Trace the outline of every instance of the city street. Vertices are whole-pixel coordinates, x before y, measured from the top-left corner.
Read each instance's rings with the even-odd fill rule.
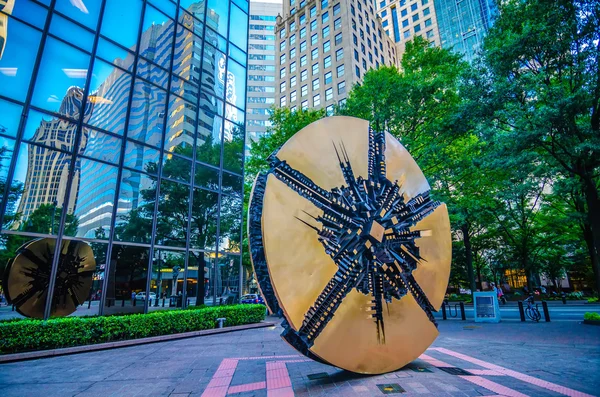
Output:
[[[585,312],[600,312],[600,305],[596,304],[580,304],[568,302],[565,306],[560,302],[549,302],[548,307],[551,321],[582,321]],[[500,305],[501,320],[506,321],[520,321],[520,316],[518,306],[516,302],[510,302],[505,305]],[[455,307],[455,303],[451,303],[447,309],[447,318],[451,320],[456,318],[461,319],[460,307]],[[473,318],[473,305],[465,305],[465,310],[466,318],[472,320]],[[535,301],[542,316],[540,321],[544,321],[544,316],[541,301]],[[441,320],[443,315],[440,310],[439,312],[435,313],[435,317]],[[527,317],[526,321],[530,321]]]
[[[505,322],[498,324],[476,324],[470,321],[446,321],[439,324],[440,335],[433,345],[418,359],[400,371],[378,376],[361,376],[311,361],[300,355],[280,339],[281,326],[274,327],[52,358],[0,365],[0,396],[190,396],[326,396],[377,396],[387,394],[434,396],[577,396],[600,395],[600,327],[586,325],[573,321],[531,323]]]

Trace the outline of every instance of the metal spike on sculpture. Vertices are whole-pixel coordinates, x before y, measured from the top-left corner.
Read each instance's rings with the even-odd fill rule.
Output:
[[[254,269],[267,305],[272,312],[280,312],[285,316],[283,338],[301,353],[316,360],[358,373],[382,373],[398,369],[418,357],[433,341],[438,333],[433,313],[441,306],[448,282],[451,253],[450,227],[446,206],[431,199],[427,182],[419,168],[403,146],[389,134],[373,130],[367,121],[350,117],[330,117],[313,123],[297,133],[269,158],[271,170],[256,177],[249,208],[249,237]]]

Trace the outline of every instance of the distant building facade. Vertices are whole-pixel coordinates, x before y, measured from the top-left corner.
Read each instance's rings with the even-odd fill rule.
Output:
[[[484,37],[489,29],[493,24],[496,15],[498,11],[495,2],[491,0],[435,0],[435,6],[438,22],[440,42],[443,48],[447,48],[464,55],[465,59],[470,61],[475,57],[482,46]]]
[[[343,103],[353,85],[362,81],[365,73],[372,68],[377,68],[381,65],[397,65],[398,59],[394,42],[386,35],[372,3],[359,0],[316,0],[308,1],[290,0],[284,2],[282,18],[278,19],[276,30],[276,88],[275,105],[292,109],[325,108],[328,114],[332,114],[335,106]]]
[[[282,4],[250,1],[250,10],[249,38],[248,53],[248,87],[246,111],[246,129],[247,149],[249,149],[251,142],[256,140],[265,133],[269,122],[269,109],[275,102],[275,71],[276,67],[275,56],[275,28],[277,16],[282,13]]]
[[[375,0],[377,7],[377,12],[380,17],[386,33],[394,42],[398,50],[399,58],[404,53],[406,42],[411,40],[417,36],[423,37],[434,45],[439,46],[441,44],[436,13],[437,6],[433,3],[439,0]]]

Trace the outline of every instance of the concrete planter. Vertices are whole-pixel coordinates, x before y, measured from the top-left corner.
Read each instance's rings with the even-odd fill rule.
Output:
[[[583,322],[584,324],[600,326],[600,320],[584,320]]]

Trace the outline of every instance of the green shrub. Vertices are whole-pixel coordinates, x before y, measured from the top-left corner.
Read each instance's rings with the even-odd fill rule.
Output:
[[[586,312],[584,315],[584,320],[591,320],[600,321],[600,313],[594,312]]]
[[[588,298],[587,301],[589,303],[596,303],[600,300],[599,299],[598,297],[590,297],[592,298]]]
[[[10,321],[0,322],[0,353],[9,353],[60,348],[171,334],[216,328],[216,319],[222,317],[226,318],[225,326],[233,326],[261,322],[265,316],[265,305],[228,305],[226,306],[205,307],[198,309],[163,311],[158,311],[146,314],[137,314],[116,316],[74,317],[53,318],[46,321],[31,319],[22,319],[18,321]]]
[[[516,296],[521,296],[522,295],[519,291],[515,291],[513,295]]]

